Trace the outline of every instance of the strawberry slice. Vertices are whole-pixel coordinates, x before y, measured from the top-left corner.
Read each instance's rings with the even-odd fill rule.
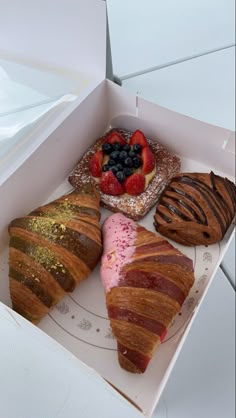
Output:
[[[131,137],[130,140],[129,144],[131,145],[138,144],[142,146],[143,149],[144,147],[148,146],[148,144],[145,136],[142,131],[138,130],[136,130]]]
[[[96,177],[100,177],[102,174],[102,170],[103,154],[102,150],[99,150],[91,159],[89,164],[89,168],[92,175],[92,176]]]
[[[142,171],[143,174],[147,174],[151,172],[155,167],[155,158],[152,152],[149,147],[145,147],[142,151],[141,156],[143,162]]]
[[[129,362],[133,363],[136,367],[141,373],[144,373],[149,363],[150,359],[150,357],[144,354],[142,354],[130,348],[125,346],[118,342],[118,352],[123,356],[129,360]]]
[[[119,143],[122,145],[125,145],[127,143],[123,137],[116,131],[113,131],[108,137],[105,141],[105,142],[110,144]]]
[[[120,195],[124,193],[124,189],[122,184],[121,184],[113,173],[112,171],[107,171],[102,174],[100,181],[100,186],[101,190],[104,194],[115,195]]]
[[[167,330],[166,328],[160,336],[160,338],[161,344],[165,338],[167,334]]]
[[[125,190],[128,194],[133,195],[137,195],[143,192],[145,188],[145,178],[142,174],[136,173],[134,173],[125,180],[124,184]]]

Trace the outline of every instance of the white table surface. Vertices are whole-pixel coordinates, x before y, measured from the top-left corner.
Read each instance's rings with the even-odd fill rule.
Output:
[[[234,0],[153,0],[128,0],[124,1],[116,0],[107,0],[114,73],[122,78],[138,71],[144,71],[151,67],[154,67],[208,51],[226,46],[235,43],[234,12],[235,4]]]
[[[221,266],[225,274],[229,280],[235,290],[236,285],[235,268],[236,264],[235,257],[236,248],[235,250],[235,235],[227,251],[221,264]]]
[[[176,111],[218,126],[233,130],[235,129],[235,47],[230,48],[165,68],[125,80],[122,83],[123,87],[149,100]]]

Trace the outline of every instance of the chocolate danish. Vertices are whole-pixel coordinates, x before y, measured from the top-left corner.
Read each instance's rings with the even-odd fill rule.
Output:
[[[236,208],[236,186],[228,179],[212,173],[184,173],[174,177],[162,194],[157,205],[154,217],[154,224],[157,231],[163,235],[175,241],[188,246],[213,244],[223,239],[226,232],[234,217]]]

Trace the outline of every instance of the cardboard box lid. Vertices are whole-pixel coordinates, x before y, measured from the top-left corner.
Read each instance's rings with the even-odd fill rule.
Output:
[[[29,0],[10,0],[1,3],[0,23],[0,55],[4,55],[10,58],[18,58],[30,64],[35,63],[45,65],[49,68],[63,69],[86,74],[96,75],[102,79],[105,78],[106,64],[106,2],[101,0],[58,0],[54,1],[42,0],[39,2],[33,2]]]
[[[96,416],[118,418],[122,416],[132,418],[142,417],[140,413],[136,410],[119,394],[92,369],[87,366],[49,337],[45,338],[45,334],[9,308],[5,307],[0,301],[0,359],[1,375],[6,377],[1,379],[0,386],[0,417],[22,417],[26,418],[47,417],[90,418]]]
[[[24,0],[20,3],[16,0],[10,0],[2,4],[0,16],[0,164],[0,184],[4,183],[44,139],[39,137],[39,131],[46,131],[56,120],[58,125],[64,120],[66,114],[81,103],[101,82],[105,78],[106,68],[106,2],[101,0],[60,0],[49,2],[43,0],[35,4],[29,0]]]

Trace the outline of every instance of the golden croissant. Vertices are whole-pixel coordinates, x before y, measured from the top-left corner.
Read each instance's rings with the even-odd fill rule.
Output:
[[[99,205],[99,193],[94,190],[93,186],[88,184],[78,191],[69,194],[36,209],[27,216],[13,220],[9,227],[10,240],[9,263],[10,291],[13,309],[34,323],[39,322],[43,316],[47,314],[51,308],[60,301],[67,292],[72,292],[77,284],[86,279],[97,264],[102,251],[101,234],[99,223],[100,218]]]

